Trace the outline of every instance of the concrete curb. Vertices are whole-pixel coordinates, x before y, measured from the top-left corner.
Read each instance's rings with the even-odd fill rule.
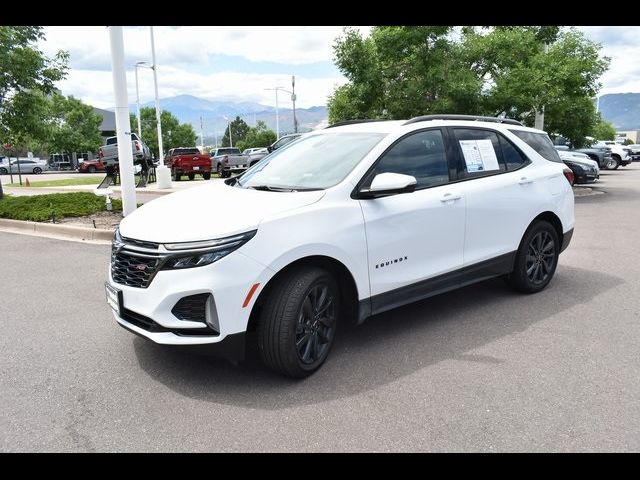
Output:
[[[56,224],[17,220],[0,218],[0,230],[9,231],[15,233],[20,233],[57,238],[65,238],[84,241],[91,241],[110,242],[113,237],[115,229],[111,230],[107,229],[99,229],[63,224]]]

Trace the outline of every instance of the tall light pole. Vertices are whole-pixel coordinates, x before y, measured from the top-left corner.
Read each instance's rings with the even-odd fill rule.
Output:
[[[160,107],[158,90],[157,71],[157,65],[156,61],[155,50],[154,35],[153,26],[150,26],[150,33],[152,56],[152,66],[154,78],[155,98],[156,115],[157,125],[158,146],[161,165],[164,165],[164,156],[162,139],[161,118],[161,112]]]
[[[273,88],[266,88],[263,90],[275,90],[276,104],[276,129],[277,139],[281,138],[280,137],[279,122],[279,113],[278,94],[278,90],[284,90],[283,87],[275,87]]]
[[[203,120],[201,115],[200,118],[200,132],[201,142],[201,146],[203,149],[204,151],[203,131]]]
[[[229,135],[230,147],[233,147],[232,138],[231,126],[229,118],[225,116],[222,117],[226,120],[227,120],[228,128]]]
[[[129,113],[124,55],[123,26],[109,26],[113,84],[115,100],[115,113],[119,166],[122,191],[123,215],[125,216],[133,212],[136,208],[136,197],[134,179],[133,154],[131,148],[131,130]]]
[[[297,121],[295,104],[296,100],[295,89],[295,76],[296,75],[292,76],[292,88],[291,97],[293,108],[293,117],[294,129],[294,133],[298,133],[298,125]]]
[[[141,67],[147,68],[151,68],[148,62],[140,61],[135,63],[135,78],[136,92],[137,114],[137,118],[138,134],[139,138],[142,138],[141,131],[141,119],[140,104],[139,89],[138,72],[138,68]]]

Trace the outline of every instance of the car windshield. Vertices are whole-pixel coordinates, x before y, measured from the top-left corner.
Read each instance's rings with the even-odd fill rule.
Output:
[[[558,153],[548,135],[543,133],[538,133],[513,129],[511,132],[525,142],[539,154],[546,159],[553,162],[562,163]]]
[[[245,188],[280,189],[289,190],[326,189],[342,181],[346,176],[385,135],[381,133],[326,133],[308,136],[279,149],[258,163],[239,178],[239,185]]]

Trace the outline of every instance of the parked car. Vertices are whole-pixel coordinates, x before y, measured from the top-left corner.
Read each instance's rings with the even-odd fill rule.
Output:
[[[24,174],[29,173],[36,174],[40,174],[44,171],[48,170],[48,164],[46,160],[36,159],[26,159],[21,158],[17,159],[13,158],[11,161],[0,166],[0,174],[4,174],[13,173],[13,174],[20,173]]]
[[[632,162],[633,161],[640,161],[640,144],[631,144],[626,146],[631,149]]]
[[[268,147],[267,148],[268,152],[272,152],[278,149],[299,138],[304,134],[301,133],[296,133],[292,134],[285,135],[281,137],[275,142]]]
[[[107,138],[106,144],[100,147],[98,151],[99,160],[100,160],[104,167],[115,167],[118,163],[118,153],[117,136]],[[143,164],[151,166],[153,161],[151,153],[147,145],[140,139],[136,133],[131,133],[131,145],[134,163],[139,164]]]
[[[267,148],[260,148],[258,149],[254,149],[254,151],[253,152],[249,154],[249,165],[250,167],[254,165],[258,162],[263,158],[269,154],[269,152]]]
[[[572,171],[574,175],[574,184],[582,184],[596,182],[599,178],[599,168],[596,162],[592,160],[587,156],[578,152],[559,152],[559,155],[562,160]]]
[[[243,155],[238,148],[230,147],[216,148],[210,152],[211,162],[212,169],[222,178],[228,177],[234,172],[238,173],[247,169],[249,165],[249,155]]]
[[[501,275],[516,290],[532,294],[545,288],[554,276],[560,253],[569,245],[574,229],[574,199],[570,181],[574,175],[561,161],[547,134],[511,120],[484,117],[431,115],[406,121],[386,121],[335,126],[309,133],[286,148],[280,149],[241,175],[204,188],[186,190],[143,205],[124,218],[114,236],[106,293],[116,322],[132,332],[160,344],[236,346],[255,339],[261,359],[269,367],[290,377],[304,377],[316,371],[326,360],[341,322],[362,323],[367,317],[449,290]],[[212,206],[229,206],[216,210],[216,221],[209,221]]]
[[[251,148],[248,148],[242,151],[242,155],[250,155],[254,153],[258,153],[267,152],[269,151],[264,147],[255,147]]]
[[[105,168],[101,161],[97,160],[85,160],[80,162],[78,166],[77,171],[81,173],[89,173],[104,172]]]
[[[594,147],[599,147],[603,146],[611,148],[611,155],[612,159],[606,167],[608,169],[616,169],[620,166],[625,166],[632,162],[631,148],[624,146],[613,141],[603,141],[601,140],[592,145]]]
[[[205,154],[201,154],[197,147],[191,148],[171,148],[165,158],[165,164],[171,171],[172,176],[175,181],[180,181],[182,176],[186,174],[189,180],[194,180],[197,174],[202,175],[203,179],[208,180],[211,178],[211,164],[210,157]]]
[[[586,155],[591,159],[597,162],[600,169],[606,169],[615,166],[615,164],[612,160],[611,153],[611,148],[607,146],[592,147],[588,147],[575,150],[566,145],[555,145],[554,147],[559,151],[564,151],[582,153]]]

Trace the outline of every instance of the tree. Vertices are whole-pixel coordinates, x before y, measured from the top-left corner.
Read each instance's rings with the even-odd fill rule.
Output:
[[[623,145],[627,146],[628,145],[632,145],[634,144],[633,140],[629,139],[631,138],[627,138],[623,141]]]
[[[593,125],[591,135],[593,137],[597,140],[614,140],[616,136],[616,130],[612,123],[605,121],[598,112],[596,123]]]
[[[51,99],[51,124],[50,139],[48,144],[51,151],[65,153],[96,151],[103,142],[99,128],[103,118],[94,111],[92,107],[71,96],[67,97],[56,94]]]
[[[482,84],[473,74],[465,63],[460,44],[451,38],[452,26],[379,26],[373,28],[369,37],[364,39],[357,30],[346,28],[334,45],[335,63],[350,82],[337,88],[329,100],[329,122],[359,118],[384,118],[397,119],[438,112],[457,113],[474,113]]]
[[[161,113],[161,120],[163,149],[165,154],[171,148],[195,146],[197,137],[193,127],[189,124],[181,124],[175,116],[164,109]],[[155,108],[151,107],[141,107],[141,121],[142,139],[149,147],[151,151],[157,157],[159,153],[157,138],[157,125]],[[137,126],[137,120],[135,114],[130,114],[130,122],[132,126]]]
[[[430,113],[459,113],[496,116],[503,115],[521,120],[528,125],[533,125],[536,111],[545,111],[545,128],[567,137],[575,144],[583,142],[596,122],[595,110],[591,104],[600,86],[599,79],[609,66],[609,58],[600,56],[600,45],[592,42],[576,29],[561,30],[559,26],[463,27],[459,30],[444,26],[423,26],[383,27],[373,27],[370,37],[364,38],[355,30],[347,28],[334,44],[335,62],[347,79],[347,83],[335,89],[329,100],[329,122],[361,118],[379,118],[400,119]]]
[[[43,125],[41,114],[46,112],[46,101],[44,95],[53,92],[55,82],[64,78],[67,70],[68,53],[60,51],[52,58],[45,57],[36,47],[36,43],[44,38],[42,27],[36,26],[0,26],[0,144],[12,144],[15,153],[31,143],[45,140],[47,132]],[[2,196],[2,190],[0,185],[0,199]]]
[[[251,127],[244,140],[234,143],[241,151],[247,148],[267,147],[276,141],[276,133],[272,130],[269,129],[264,121],[258,121],[255,127]]]
[[[237,115],[236,118],[230,123],[231,131],[231,140],[235,146],[237,143],[245,140],[250,128],[248,124]],[[221,146],[226,147],[230,146],[229,129],[229,125],[225,130],[225,132],[221,142]]]

